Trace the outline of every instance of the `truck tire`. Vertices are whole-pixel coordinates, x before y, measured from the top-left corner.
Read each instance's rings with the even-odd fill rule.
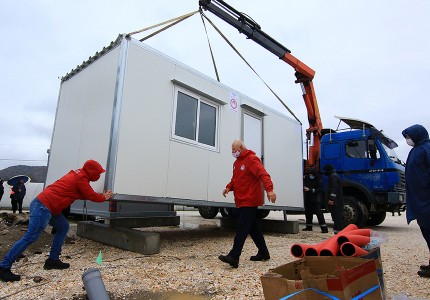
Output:
[[[219,208],[215,207],[211,207],[205,206],[203,207],[199,207],[198,210],[200,215],[205,219],[211,219],[215,218],[219,211]]]
[[[261,220],[262,219],[266,218],[269,215],[270,211],[271,210],[263,209],[258,209],[257,214],[257,218]]]
[[[371,226],[375,226],[379,225],[385,220],[386,216],[386,212],[384,211],[382,212],[371,213],[369,216],[369,218],[366,225]]]
[[[344,210],[343,210],[345,226],[350,224],[354,224],[361,228],[365,226],[369,218],[368,208],[360,201],[358,201],[355,197],[351,196],[344,196]]]

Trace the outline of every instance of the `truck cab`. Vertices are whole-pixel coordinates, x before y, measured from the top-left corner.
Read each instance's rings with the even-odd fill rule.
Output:
[[[406,210],[404,164],[397,156],[394,150],[398,145],[379,130],[367,122],[356,119],[341,117],[336,117],[342,122],[346,123],[350,128],[333,131],[329,131],[323,135],[321,142],[320,171],[327,164],[331,164],[342,179],[344,195],[344,215],[346,224],[354,223],[359,226],[373,226],[381,224],[385,219],[387,212],[396,213]],[[323,185],[327,184],[327,177],[323,175]]]

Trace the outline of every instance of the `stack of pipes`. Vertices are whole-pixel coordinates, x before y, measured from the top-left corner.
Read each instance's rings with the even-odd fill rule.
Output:
[[[334,236],[320,243],[312,245],[310,244],[302,244],[298,243],[291,246],[291,254],[295,257],[300,258],[304,256],[335,256],[339,255],[355,257],[356,256],[362,256],[368,254],[368,251],[362,248],[371,242],[371,229],[359,229],[355,224],[350,224],[337,234]]]

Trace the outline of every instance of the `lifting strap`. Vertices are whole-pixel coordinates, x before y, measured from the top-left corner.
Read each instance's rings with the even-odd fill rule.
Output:
[[[165,24],[172,23],[149,35],[139,40],[141,42],[165,30],[177,24],[193,15],[197,13],[199,11],[195,11],[190,13],[174,18],[165,21],[137,31],[132,32],[127,34],[127,36],[129,36],[146,31],[150,29],[152,29]]]
[[[207,30],[205,22],[203,17],[204,15],[200,7],[200,13],[202,21],[205,31],[209,47],[213,64],[217,79],[218,82],[220,82],[218,71],[216,65],[214,55],[211,46]]]
[[[248,66],[260,79],[272,93],[280,102],[291,114],[300,124],[302,124],[300,121],[284,102],[262,78],[248,62],[233,45],[223,34],[207,16],[201,11],[201,15],[203,15],[214,28],[221,36],[230,46]]]

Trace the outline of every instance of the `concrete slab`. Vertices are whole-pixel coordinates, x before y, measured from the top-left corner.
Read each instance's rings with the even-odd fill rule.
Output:
[[[299,231],[299,221],[289,221],[279,220],[267,219],[263,219],[259,221],[263,232],[269,232],[286,233],[297,234]],[[220,218],[220,226],[228,228],[236,228],[237,218]]]
[[[122,249],[148,255],[152,254],[156,254],[160,252],[160,235],[157,233],[149,232],[145,232],[127,228],[114,228],[106,224],[90,221],[82,221],[77,223],[77,235],[86,238],[108,245]]]
[[[171,226],[176,226],[180,225],[180,216],[158,216],[154,217],[130,217],[112,218],[108,219],[110,226],[116,228],[122,227],[123,228],[137,228],[148,227]]]

